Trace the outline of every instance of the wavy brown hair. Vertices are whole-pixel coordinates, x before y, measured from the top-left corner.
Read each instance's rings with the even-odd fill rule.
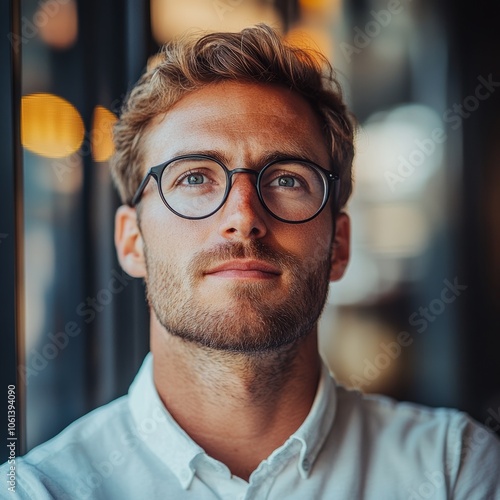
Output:
[[[160,52],[155,66],[144,73],[126,99],[121,116],[114,128],[115,153],[111,161],[112,174],[123,203],[129,204],[144,175],[142,160],[141,141],[148,125],[154,117],[169,110],[184,95],[209,84],[224,81],[278,84],[295,91],[306,99],[318,115],[331,156],[331,167],[341,176],[340,193],[336,208],[343,208],[352,192],[352,172],[354,128],[353,121],[343,101],[342,92],[331,65],[322,54],[287,44],[279,34],[267,25],[260,24],[237,33],[212,33],[199,37],[185,37],[164,46]]]

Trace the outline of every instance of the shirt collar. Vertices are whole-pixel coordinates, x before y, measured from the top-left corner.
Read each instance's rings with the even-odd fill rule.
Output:
[[[161,461],[175,474],[183,488],[187,489],[193,480],[195,457],[205,454],[204,450],[192,440],[188,434],[180,427],[163,405],[155,387],[153,377],[152,354],[148,353],[129,391],[129,404],[136,430],[138,436]],[[336,409],[336,397],[335,384],[326,365],[322,361],[320,378],[316,395],[309,413],[303,423],[284,445],[273,452],[269,458],[280,455],[283,450],[292,447],[294,442],[300,443],[298,469],[302,478],[307,478],[332,426]]]
[[[289,439],[298,441],[301,445],[298,467],[301,477],[308,478],[317,457],[328,435],[333,424],[337,404],[336,397],[335,382],[332,377],[326,364],[322,360],[320,378],[315,398],[309,414],[299,428]]]
[[[194,471],[191,465],[194,458],[204,452],[177,423],[166,409],[161,400],[154,384],[153,375],[153,358],[150,352],[146,357],[136,377],[129,390],[129,404],[138,436],[149,448],[176,476],[184,489],[188,488],[194,476]]]

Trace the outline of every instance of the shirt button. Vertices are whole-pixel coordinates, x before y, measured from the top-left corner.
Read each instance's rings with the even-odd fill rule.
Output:
[[[310,467],[310,463],[308,459],[306,457],[302,462],[302,466],[305,471],[309,471]]]

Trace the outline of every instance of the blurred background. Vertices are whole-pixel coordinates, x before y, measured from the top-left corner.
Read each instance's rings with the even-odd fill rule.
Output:
[[[434,2],[422,0],[16,0],[0,5],[2,38],[0,90],[1,216],[0,234],[2,357],[2,391],[11,383],[17,386],[19,454],[50,438],[79,416],[125,393],[148,349],[148,317],[142,283],[123,274],[116,260],[113,242],[113,216],[119,201],[111,183],[108,161],[113,151],[111,130],[125,95],[161,45],[189,29],[235,31],[263,20],[282,31],[292,43],[315,48],[326,54],[338,72],[347,101],[359,121],[354,191],[348,210],[352,219],[352,259],[345,278],[332,286],[320,327],[322,355],[339,381],[347,386],[429,405],[459,407],[496,432],[500,427],[500,144],[497,137],[500,126],[500,41],[489,2]]]

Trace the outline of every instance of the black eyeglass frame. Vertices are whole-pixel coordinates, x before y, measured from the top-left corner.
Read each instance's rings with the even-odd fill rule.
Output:
[[[247,173],[257,176],[255,185],[259,199],[262,205],[271,216],[280,221],[285,223],[294,224],[304,223],[313,219],[319,215],[326,205],[330,196],[332,182],[334,185],[334,202],[337,206],[340,189],[340,179],[339,175],[323,168],[312,161],[296,157],[288,158],[279,158],[272,161],[263,166],[261,170],[257,171],[252,169],[240,168],[229,170],[225,164],[212,156],[199,154],[189,154],[175,157],[160,164],[150,168],[140,184],[129,205],[134,208],[138,203],[149,181],[150,177],[154,177],[156,181],[159,194],[163,202],[169,210],[179,217],[190,220],[199,220],[207,218],[216,213],[226,202],[233,184],[232,179],[233,175],[237,173]],[[186,159],[202,159],[213,161],[223,168],[226,176],[226,188],[220,204],[216,208],[206,215],[196,217],[183,215],[171,207],[168,203],[161,188],[161,179],[164,171],[172,162]],[[284,219],[272,212],[265,202],[260,189],[260,181],[265,171],[273,165],[277,163],[290,162],[296,161],[310,166],[317,170],[321,175],[325,187],[323,199],[319,209],[311,216],[306,219],[298,221],[292,221]]]

